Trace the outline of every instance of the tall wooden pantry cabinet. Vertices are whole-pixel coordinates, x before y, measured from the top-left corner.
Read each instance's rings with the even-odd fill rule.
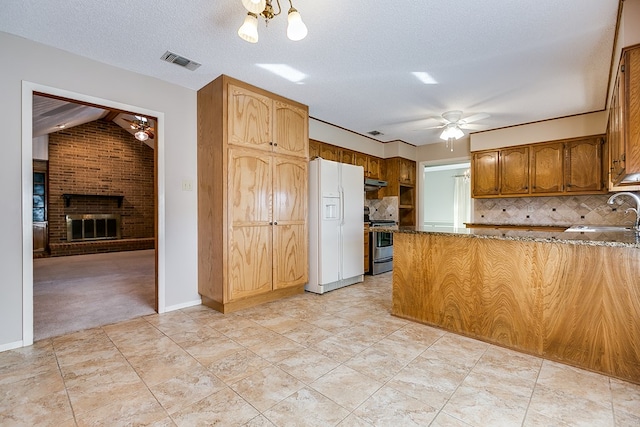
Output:
[[[222,75],[198,91],[198,236],[199,292],[205,305],[226,313],[304,291],[304,285],[308,280],[308,233],[307,229],[308,155],[308,107],[229,77]]]

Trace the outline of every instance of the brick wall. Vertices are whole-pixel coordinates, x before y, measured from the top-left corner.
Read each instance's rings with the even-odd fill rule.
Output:
[[[67,242],[65,214],[112,214],[119,213],[121,217],[121,239],[143,239],[147,241],[154,236],[154,156],[153,149],[136,139],[126,131],[114,123],[98,120],[93,122],[49,134],[49,207],[48,211],[49,227],[49,239],[52,255],[63,255],[77,253]],[[118,207],[117,199],[98,198],[89,196],[73,198],[67,208],[62,195],[66,193],[90,195],[124,195],[122,206]],[[101,252],[101,245],[96,241],[91,247],[93,252]],[[103,242],[104,251],[112,250],[114,243]]]

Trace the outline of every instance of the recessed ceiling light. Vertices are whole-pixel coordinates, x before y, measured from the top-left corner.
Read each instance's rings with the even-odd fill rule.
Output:
[[[60,129],[64,129],[66,126],[67,125],[63,123],[63,124],[56,125],[56,128]]]
[[[285,64],[256,64],[256,65],[273,73],[294,83],[303,84],[302,80],[304,80],[307,76],[307,75],[298,70],[297,70],[290,66]]]
[[[438,83],[429,73],[425,72],[412,72],[413,75],[417,78],[423,83],[428,85],[433,84],[438,84]]]

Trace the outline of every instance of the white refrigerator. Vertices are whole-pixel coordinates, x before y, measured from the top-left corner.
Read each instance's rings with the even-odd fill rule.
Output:
[[[309,254],[309,283],[304,287],[308,291],[320,294],[364,280],[364,220],[363,216],[364,204],[364,171],[362,167],[317,158],[309,162],[309,239],[310,243]]]

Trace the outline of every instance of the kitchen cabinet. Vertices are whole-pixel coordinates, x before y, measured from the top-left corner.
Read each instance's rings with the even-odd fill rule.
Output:
[[[310,138],[309,143],[309,159],[312,160],[316,158],[316,157],[320,157],[320,148],[322,144],[320,141],[312,140]]]
[[[621,185],[638,185],[640,181],[640,45],[637,45],[623,49],[609,112],[608,134],[610,165],[610,186]]]
[[[355,165],[356,163],[356,152],[346,149],[342,149],[341,152],[340,162],[348,164],[352,164]]]
[[[320,144],[320,157],[326,160],[329,160],[339,162],[341,161],[341,151],[340,147],[328,144]]]
[[[229,144],[243,146],[276,153],[308,158],[308,144],[300,142],[308,132],[308,113],[303,109],[285,101],[271,98],[241,86],[228,84],[228,104],[227,127],[229,135]]]
[[[308,110],[306,106],[225,76],[221,76],[198,91],[198,261],[199,269],[198,288],[204,304],[225,313],[304,291],[304,285],[308,279],[307,195],[308,187]]]
[[[499,195],[499,150],[489,150],[491,151],[477,152],[472,154],[472,196],[477,197]]]
[[[48,222],[37,222],[33,221],[33,252],[43,252],[47,249],[48,243]]]
[[[586,139],[570,141],[565,144],[565,188],[566,192],[570,193],[592,191],[600,191],[604,189],[603,174],[603,162],[602,155],[604,139],[600,138],[591,138]]]
[[[564,146],[563,142],[554,142],[556,143],[538,144],[531,146],[531,194],[541,194],[558,193],[562,192],[564,188],[563,184],[564,180],[563,160]]]
[[[387,187],[384,190],[384,196],[398,196],[399,202],[399,225],[404,226],[415,226],[416,209],[415,176],[416,162],[406,159],[398,157],[394,157],[386,159],[385,163]]]
[[[576,194],[601,194],[607,191],[603,181],[605,164],[603,154],[605,143],[603,134],[594,136],[540,143],[482,151],[472,153],[472,197],[477,198],[548,196]]]
[[[401,184],[408,185],[415,185],[416,162],[408,159],[400,158],[399,161],[399,180]]]
[[[529,147],[523,146],[500,151],[500,188],[501,194],[529,194]]]
[[[364,174],[365,178],[380,179],[381,173],[381,163],[382,159],[372,156],[367,155],[363,153],[357,152],[353,152],[353,164],[364,167]]]

